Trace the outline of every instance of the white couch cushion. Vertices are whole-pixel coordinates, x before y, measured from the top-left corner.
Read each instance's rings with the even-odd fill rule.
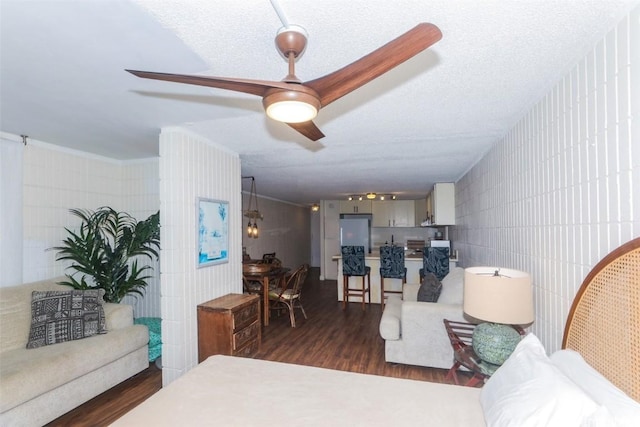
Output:
[[[62,281],[65,277],[58,277],[28,284],[12,287],[0,288],[0,326],[3,330],[0,334],[0,352],[16,349],[25,349],[28,340],[31,322],[31,295],[33,291],[66,290],[72,289],[70,287],[59,285],[55,282]]]
[[[33,349],[16,349],[8,351],[2,353],[2,363],[0,363],[0,394],[2,398],[0,405],[0,412],[4,412],[45,392],[56,388],[118,359],[146,345],[148,341],[148,332],[146,326],[140,325],[133,325],[128,328],[115,330],[103,335],[98,335],[80,340],[66,342]]]
[[[396,340],[400,339],[401,333],[401,320],[400,322],[402,307],[402,299],[397,295],[392,295],[387,300],[379,327],[379,331],[382,338],[386,340]]]
[[[464,268],[456,267],[450,271],[448,275],[443,278],[442,283],[442,290],[439,298],[438,299],[438,303],[443,304],[462,304],[463,300]]]

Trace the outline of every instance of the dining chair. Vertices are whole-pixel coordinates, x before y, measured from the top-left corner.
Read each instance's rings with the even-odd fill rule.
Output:
[[[420,279],[421,283],[426,273],[433,273],[441,281],[449,272],[449,248],[445,247],[425,247],[423,251],[423,267],[419,271]]]
[[[244,293],[255,294],[262,295],[262,283],[258,281],[252,280],[248,280],[243,274],[243,287]]]
[[[384,279],[402,279],[402,285],[406,283],[407,268],[405,267],[404,254],[404,247],[398,246],[380,246],[380,284],[381,290],[380,294],[381,300],[381,308],[384,309],[385,299],[385,294],[391,293],[394,294],[402,294],[402,287],[401,285],[400,290],[385,290]]]
[[[365,295],[368,294],[368,304],[371,300],[370,285],[370,267],[365,265],[364,246],[341,246],[343,272],[343,310],[345,310],[350,296],[360,296],[362,299],[362,310],[364,311],[366,307],[366,300]],[[362,286],[353,288],[349,286],[350,276],[362,277]],[[367,283],[365,286],[365,276],[367,279]]]
[[[281,260],[276,257],[276,253],[274,252],[272,253],[267,253],[263,254],[261,262],[266,264],[270,264],[274,266],[274,267],[278,267],[282,266],[282,264]]]
[[[268,263],[270,263],[276,256],[276,252],[272,252],[274,253],[264,253],[262,256],[262,261]]]
[[[269,298],[272,303],[271,308],[276,309],[286,306],[289,312],[291,327],[296,327],[294,308],[299,308],[306,320],[307,316],[301,302],[301,294],[302,288],[307,276],[309,268],[309,264],[303,264],[290,275],[282,288],[278,288],[270,289],[269,294]]]

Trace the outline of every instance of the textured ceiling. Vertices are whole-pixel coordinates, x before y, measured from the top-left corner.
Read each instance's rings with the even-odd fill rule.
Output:
[[[183,126],[240,154],[243,175],[255,175],[259,194],[302,204],[364,192],[394,193],[403,198],[423,197],[434,182],[456,181],[544,95],[637,1],[508,0],[476,1],[279,0],[279,5],[289,23],[303,26],[310,35],[306,51],[296,64],[296,74],[304,81],[323,76],[367,54],[421,22],[430,22],[442,29],[442,40],[397,68],[321,110],[315,121],[327,137],[313,143],[282,124],[265,117],[260,98],[228,91],[140,79],[123,72],[125,68],[154,71],[280,81],[287,72],[287,65],[274,46],[274,36],[282,24],[269,0],[224,1],[220,0],[52,1],[0,0],[0,130],[120,160],[156,157],[159,129],[166,126]]]

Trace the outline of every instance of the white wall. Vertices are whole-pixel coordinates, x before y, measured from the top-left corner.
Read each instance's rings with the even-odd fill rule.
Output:
[[[321,248],[321,261],[320,280],[337,280],[338,276],[337,262],[331,258],[340,253],[339,224],[339,216],[340,214],[339,201],[335,200],[322,200],[320,204],[321,224],[320,222]]]
[[[264,253],[270,253],[275,252],[278,259],[282,260],[284,267],[295,268],[305,263],[310,264],[310,208],[306,206],[301,206],[258,196],[258,206],[265,219],[257,221],[260,236],[256,239],[247,237],[245,229],[249,218],[242,216],[242,243],[251,257],[255,259],[260,259]],[[244,209],[248,208],[248,193],[244,197]]]
[[[533,329],[550,353],[559,348],[570,305],[582,281],[593,266],[612,249],[640,235],[640,7],[636,9],[600,42],[542,99],[522,119],[491,151],[456,184],[456,226],[452,228],[454,247],[459,250],[462,266],[493,265],[531,272],[534,285],[536,317]]]
[[[24,248],[24,263],[23,282],[30,282],[64,275],[68,263],[55,261],[56,252],[47,249],[59,245],[67,235],[65,228],[76,228],[81,223],[78,218],[69,213],[70,208],[93,209],[103,206],[110,206],[117,210],[123,209],[121,194],[121,165],[117,161],[76,151],[66,149],[42,142],[30,140],[24,150],[23,192]]]
[[[145,220],[160,209],[159,188],[159,158],[125,162],[122,167],[122,203],[126,211],[138,220]],[[148,279],[143,298],[136,296],[127,296],[122,302],[134,305],[134,317],[161,317],[160,290],[160,260],[150,260],[144,256],[137,260],[139,264],[151,265],[153,269],[152,279]]]
[[[322,263],[321,260],[321,249],[322,245],[321,230],[321,214],[320,210],[316,212],[310,211],[310,261],[309,263],[311,267],[320,267]]]
[[[161,211],[161,289],[163,356],[163,382],[165,386],[180,376],[198,363],[197,330],[197,305],[228,293],[242,293],[242,255],[241,194],[240,161],[238,155],[216,145],[212,142],[180,128],[164,128],[160,136],[160,189]],[[229,262],[198,269],[196,265],[197,257],[196,226],[196,199],[202,197],[229,201]]]
[[[24,146],[21,140],[10,135],[0,134],[0,287],[19,285],[22,281],[23,273],[23,248],[22,229],[23,225],[22,210],[22,186],[23,154]]]
[[[55,260],[56,252],[48,249],[59,245],[67,235],[65,228],[76,229],[81,221],[70,213],[68,209],[75,208],[94,210],[102,206],[109,206],[120,211],[126,211],[139,220],[145,219],[159,209],[158,158],[123,162],[57,146],[28,138],[26,147],[19,143],[22,174],[14,180],[20,184],[15,191],[19,201],[20,223],[1,224],[0,231],[3,236],[17,228],[21,241],[12,254],[19,257],[21,268],[19,281],[1,284],[7,286],[61,276],[72,271],[64,270],[69,263]],[[144,298],[127,297],[123,302],[133,304],[136,317],[160,315],[160,291],[158,262],[153,262],[153,277],[149,282]],[[20,138],[4,133],[3,137],[15,140]],[[144,257],[140,262],[149,262]]]

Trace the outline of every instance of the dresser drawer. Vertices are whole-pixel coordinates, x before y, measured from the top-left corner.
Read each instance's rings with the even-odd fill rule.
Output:
[[[257,339],[253,340],[254,341],[249,341],[245,346],[237,350],[234,350],[232,354],[233,356],[248,357],[253,357],[258,352],[260,343]]]
[[[260,323],[256,320],[254,323],[243,329],[233,334],[233,349],[235,350],[240,348],[244,346],[249,341],[257,339],[258,335],[260,332]]]
[[[249,357],[254,356],[259,350],[261,343],[260,299],[258,295],[240,294],[228,294],[198,305],[198,359],[200,363],[213,354],[237,355]]]
[[[233,313],[233,330],[236,331],[245,327],[245,326],[254,322],[258,319],[259,313],[259,308],[258,304],[251,304]]]

